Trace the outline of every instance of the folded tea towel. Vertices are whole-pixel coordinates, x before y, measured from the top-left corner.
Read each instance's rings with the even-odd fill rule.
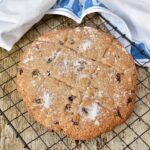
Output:
[[[55,4],[57,0],[0,0],[0,47],[2,47],[8,50],[8,51],[11,50],[12,46],[22,37],[24,33],[28,31],[32,26],[42,18],[49,8],[50,8]]]

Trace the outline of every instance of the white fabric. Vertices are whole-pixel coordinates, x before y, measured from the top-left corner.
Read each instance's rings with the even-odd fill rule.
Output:
[[[37,22],[41,19],[48,9],[52,7],[56,2],[58,0],[0,0],[0,47],[2,47],[8,50],[11,50],[12,46],[21,38],[24,33],[28,30]]]
[[[102,1],[104,4],[106,6],[114,13],[122,18],[127,24],[131,32],[133,40],[137,43],[144,43],[144,44],[146,47],[147,53],[150,54],[150,0],[102,0]]]

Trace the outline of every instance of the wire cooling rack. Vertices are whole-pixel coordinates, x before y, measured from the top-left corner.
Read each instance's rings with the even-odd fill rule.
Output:
[[[15,133],[17,138],[21,140],[25,148],[31,150],[46,150],[50,149],[55,150],[79,150],[77,149],[86,150],[126,150],[150,150],[150,74],[141,66],[137,66],[138,77],[138,81],[137,85],[138,89],[137,94],[137,98],[134,111],[131,117],[123,124],[112,131],[108,133],[104,134],[96,139],[89,142],[87,141],[75,141],[68,138],[62,134],[60,134],[49,132],[35,121],[32,118],[25,109],[23,103],[22,98],[18,96],[15,83],[17,66],[19,62],[20,55],[26,47],[29,44],[37,37],[47,31],[57,28],[74,27],[79,26],[73,21],[65,17],[57,16],[45,16],[42,20],[33,27],[29,32],[25,34],[23,38],[16,44],[11,52],[8,52],[0,48],[0,114],[4,117],[8,124],[12,129]],[[97,14],[93,14],[86,17],[83,22],[80,26],[93,26],[101,29],[107,32],[113,31],[119,33],[117,39],[124,38],[127,42],[126,48],[133,46],[137,48],[135,44],[131,41],[114,26],[107,20],[101,16]],[[109,31],[106,29],[106,25],[111,27]],[[144,55],[144,52],[140,49],[137,50]],[[0,149],[6,150],[2,144]],[[16,148],[15,150],[21,150]],[[138,64],[138,61],[135,62]]]

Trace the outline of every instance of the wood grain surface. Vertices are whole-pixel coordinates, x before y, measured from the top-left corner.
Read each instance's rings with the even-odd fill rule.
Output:
[[[21,136],[28,145],[30,149],[35,150],[44,150],[48,147],[53,150],[65,150],[69,149],[82,150],[122,150],[122,149],[129,150],[150,150],[150,85],[150,75],[147,70],[141,67],[137,67],[138,77],[138,82],[137,99],[134,111],[131,117],[123,124],[114,129],[112,132],[107,133],[96,139],[91,141],[75,141],[70,139],[66,137],[62,134],[57,134],[49,132],[44,128],[34,121],[30,115],[26,111],[23,104],[22,99],[18,94],[16,90],[16,86],[15,82],[17,67],[18,61],[19,63],[20,56],[27,45],[33,41],[36,37],[42,34],[47,31],[52,30],[55,28],[63,28],[79,26],[71,20],[64,17],[56,16],[46,16],[38,23],[27,33],[23,37],[13,48],[11,52],[7,52],[5,49],[0,49],[0,108],[8,118],[19,134],[17,135]],[[0,150],[23,150],[24,146],[20,139],[16,137],[15,133],[7,122],[1,114],[0,119]],[[80,26],[92,26],[101,28],[105,30],[105,26],[101,25],[101,21],[98,15],[94,14],[85,18],[83,22]]]

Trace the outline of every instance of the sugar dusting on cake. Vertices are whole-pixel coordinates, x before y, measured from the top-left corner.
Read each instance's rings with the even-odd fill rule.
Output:
[[[52,102],[52,96],[48,93],[44,92],[43,97],[42,98],[44,102],[43,107],[45,108],[49,108],[51,106]]]
[[[94,28],[86,26],[85,28],[84,26],[84,30],[91,34],[96,33],[97,30]]]
[[[82,105],[80,106],[78,112],[83,118],[84,119],[91,121],[95,121],[97,116],[99,116],[100,110],[100,106],[98,104],[94,103],[93,102],[90,106],[86,107],[88,113],[86,114],[85,115],[83,111],[82,113]]]
[[[69,72],[70,70],[71,72],[70,67],[71,61],[67,58],[69,57],[64,57],[63,62],[61,64],[63,65],[59,65],[60,70],[60,74],[65,74]]]
[[[36,86],[36,82],[37,81],[33,80],[31,82],[34,88]]]
[[[85,66],[86,61],[82,59],[75,61],[74,64],[73,64],[76,69],[77,72],[82,70],[86,67]]]
[[[84,92],[83,99],[89,98],[89,94],[87,90]],[[87,87],[87,89],[88,89],[88,88]]]
[[[67,72],[68,66],[68,61],[66,57],[64,60],[64,67]]]
[[[99,104],[94,103],[90,106],[92,107],[89,107],[88,119],[93,120],[95,120],[99,113],[100,109],[101,108],[97,105]]]
[[[91,76],[87,74],[83,74],[81,73],[79,74],[78,75],[78,80],[85,78],[89,78]]]
[[[103,97],[104,92],[102,91],[98,91],[98,95],[99,97]]]
[[[80,48],[79,46],[80,51],[85,51],[89,50],[92,46],[93,45],[93,41],[88,39],[84,41],[83,41],[80,46]]]
[[[52,60],[56,59],[60,56],[62,52],[60,51],[53,50],[52,54],[49,56],[45,57],[45,61],[46,60],[49,58],[53,59]]]
[[[101,125],[100,124],[100,123],[97,119],[95,122],[96,127],[97,126]]]
[[[81,30],[78,26],[76,29],[75,27],[75,32],[80,32]]]
[[[69,72],[70,70],[69,65],[70,67],[71,61],[69,58],[68,54],[64,53],[61,52],[63,51],[60,51],[56,53],[54,57],[54,59],[58,59],[56,61],[57,62],[56,67],[57,69],[58,67],[58,71],[59,75],[65,74]],[[57,61],[58,60],[58,63]]]
[[[97,36],[97,30],[95,28],[89,27],[84,27],[84,31],[89,33],[89,35],[90,39],[95,40],[96,40]]]
[[[55,52],[53,56],[53,59],[56,59],[63,53],[60,51],[56,52]]]
[[[27,63],[32,60],[33,60],[33,56],[32,55],[28,55],[30,56],[28,57],[22,61],[24,62],[22,63]]]

